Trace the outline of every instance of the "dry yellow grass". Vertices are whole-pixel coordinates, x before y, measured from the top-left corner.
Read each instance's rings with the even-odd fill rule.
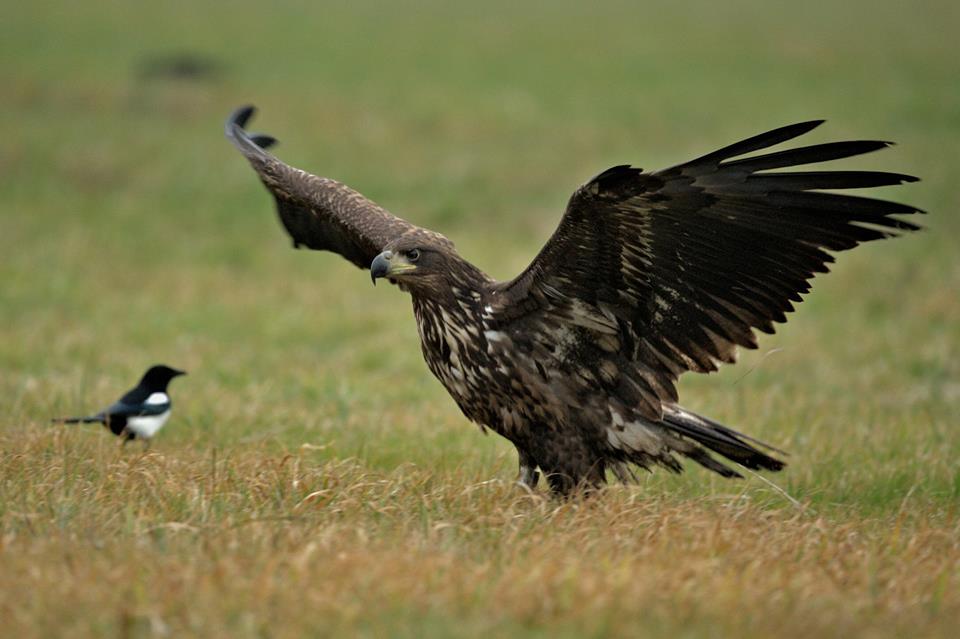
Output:
[[[0,610],[9,636],[301,636],[308,634],[474,635],[517,631],[574,636],[859,636],[952,636],[960,611],[960,528],[955,512],[903,508],[894,515],[874,518],[823,516],[808,508],[758,506],[746,492],[687,499],[651,497],[638,487],[616,487],[594,498],[564,502],[528,494],[506,481],[485,481],[459,469],[443,474],[405,464],[390,472],[373,471],[355,459],[321,461],[309,446],[283,455],[256,446],[235,448],[225,457],[209,451],[148,452],[125,450],[70,431],[48,431],[28,437],[4,437],[0,483],[22,489],[1,517]]]

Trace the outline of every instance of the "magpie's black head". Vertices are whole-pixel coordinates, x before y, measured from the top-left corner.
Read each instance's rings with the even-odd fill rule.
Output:
[[[176,369],[163,365],[156,365],[149,368],[142,378],[139,385],[150,390],[165,391],[169,383],[174,377],[186,374],[186,371]]]

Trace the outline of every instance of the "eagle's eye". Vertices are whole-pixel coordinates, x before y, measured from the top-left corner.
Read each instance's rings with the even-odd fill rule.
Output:
[[[406,254],[407,259],[411,262],[416,262],[420,257],[420,251],[417,249],[410,249]]]

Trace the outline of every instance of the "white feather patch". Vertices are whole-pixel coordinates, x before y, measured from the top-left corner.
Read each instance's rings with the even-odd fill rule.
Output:
[[[611,424],[606,428],[608,443],[614,448],[625,451],[641,452],[653,455],[659,454],[664,448],[663,438],[654,430],[642,422],[638,421],[624,422],[622,415],[615,410],[611,409]]]
[[[133,433],[139,438],[150,439],[158,432],[170,417],[171,411],[168,410],[160,414],[156,415],[129,417],[127,420],[126,429]]]
[[[154,392],[146,399],[144,403],[150,405],[154,405],[168,403],[170,402],[169,396],[163,392]]]

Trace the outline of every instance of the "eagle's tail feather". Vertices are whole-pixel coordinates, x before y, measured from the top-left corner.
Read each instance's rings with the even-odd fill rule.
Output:
[[[682,453],[687,457],[693,460],[702,466],[723,476],[729,478],[744,478],[741,474],[732,469],[728,466],[718,461],[705,450],[698,446],[693,451]]]
[[[786,463],[763,452],[757,446],[785,455],[785,452],[736,431],[719,423],[677,407],[665,409],[662,424],[670,430],[684,437],[695,441],[709,449],[751,470],[764,470],[780,471]],[[705,451],[701,449],[685,455],[709,469],[729,477],[736,477],[740,475],[717,461]]]

